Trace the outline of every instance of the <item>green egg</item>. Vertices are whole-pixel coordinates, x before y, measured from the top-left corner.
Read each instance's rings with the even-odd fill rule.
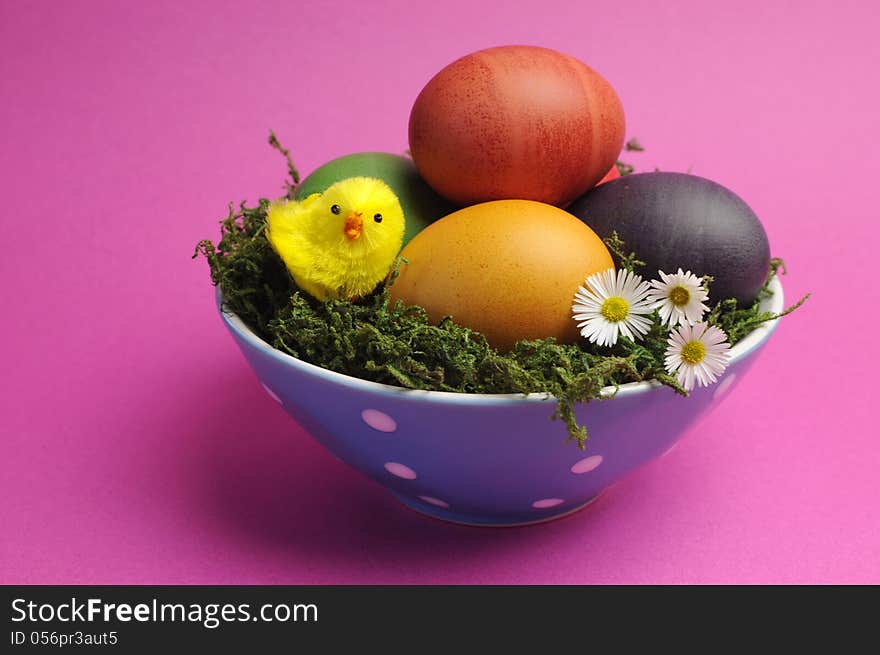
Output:
[[[395,193],[400,201],[404,212],[406,224],[404,239],[404,245],[432,222],[458,209],[433,191],[420,177],[412,160],[404,156],[388,153],[372,152],[347,155],[333,160],[321,166],[304,179],[297,190],[295,197],[299,199],[316,192],[320,193],[337,181],[348,178],[361,176],[381,179],[387,183]]]

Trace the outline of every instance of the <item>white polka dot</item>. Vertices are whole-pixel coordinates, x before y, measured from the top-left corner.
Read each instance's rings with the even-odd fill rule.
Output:
[[[391,474],[404,479],[413,480],[417,478],[417,474],[414,470],[403,464],[396,462],[388,462],[384,464],[384,468]]]
[[[448,508],[450,507],[449,503],[439,499],[429,496],[420,495],[419,498],[423,501],[429,504],[439,507],[444,508]]]
[[[583,474],[595,470],[602,462],[604,458],[600,455],[594,455],[582,459],[575,463],[570,469],[573,474]]]
[[[723,396],[729,389],[737,377],[735,373],[728,373],[718,384],[713,394],[713,399],[717,399]]]
[[[374,409],[366,409],[361,412],[362,420],[369,426],[377,431],[389,433],[397,430],[397,424],[395,420],[385,413]]]
[[[283,404],[281,399],[273,390],[263,383],[262,385],[264,389],[270,397],[280,404]]]
[[[547,498],[545,499],[541,499],[533,502],[531,507],[538,509],[545,509],[554,507],[560,505],[565,501],[563,499],[555,498]]]

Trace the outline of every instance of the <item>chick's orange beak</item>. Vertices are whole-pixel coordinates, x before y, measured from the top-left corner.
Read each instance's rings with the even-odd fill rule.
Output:
[[[356,240],[361,236],[363,224],[360,212],[352,212],[345,218],[344,233],[347,239],[352,240]]]

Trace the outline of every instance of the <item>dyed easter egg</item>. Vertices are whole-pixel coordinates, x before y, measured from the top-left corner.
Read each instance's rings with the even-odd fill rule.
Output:
[[[337,181],[348,178],[362,176],[383,179],[396,194],[404,211],[406,226],[404,238],[404,244],[433,221],[455,210],[454,206],[431,189],[419,175],[411,159],[400,155],[378,152],[367,152],[348,155],[333,160],[321,166],[303,180],[296,193],[296,199],[304,198],[313,193],[321,192]]]
[[[549,49],[530,46],[502,46],[472,53],[448,65],[429,81],[414,102],[409,123],[409,142],[415,164],[426,181],[442,195],[461,205],[506,198],[532,199],[562,207],[597,183],[613,165],[623,145],[625,122],[623,108],[612,86],[589,66],[572,57]]]
[[[757,216],[743,200],[726,188],[705,178],[679,173],[655,172],[628,175],[598,186],[568,207],[568,211],[579,217],[603,238],[616,231],[625,242],[627,250],[635,252],[647,264],[640,272],[650,278],[656,277],[659,269],[669,274],[681,268],[699,275],[710,275],[715,279],[709,288],[710,303],[733,297],[743,304],[754,302],[768,274],[770,253],[767,235]]]
[[[424,307],[433,323],[451,315],[455,322],[483,333],[492,345],[502,351],[509,350],[518,340],[554,337],[560,342],[573,342],[579,337],[572,315],[574,293],[590,274],[613,267],[613,261],[605,245],[593,231],[569,213],[548,204],[524,200],[502,200],[473,205],[446,216],[426,228],[407,245],[400,254],[408,260],[391,289],[391,299]]]
[[[604,183],[612,180],[621,177],[619,170],[615,163],[601,179],[596,185],[597,186]]]

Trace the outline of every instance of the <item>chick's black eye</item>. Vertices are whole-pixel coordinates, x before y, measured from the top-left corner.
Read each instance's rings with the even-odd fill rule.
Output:
[[[376,223],[381,223],[383,218],[381,214],[380,213],[376,213],[373,218]]]
[[[331,212],[336,215],[337,215],[341,213],[341,209],[339,205],[335,204],[331,206]]]

